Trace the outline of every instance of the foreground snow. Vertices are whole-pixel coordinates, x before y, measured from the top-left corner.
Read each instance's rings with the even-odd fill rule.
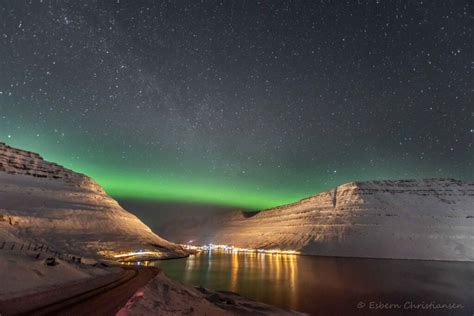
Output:
[[[197,289],[186,286],[171,280],[162,273],[161,273],[146,286],[135,294],[123,309],[118,312],[117,316],[135,315],[158,315],[163,316],[186,315],[209,315],[207,316],[233,315],[304,315],[293,311],[285,310],[244,298],[235,293],[227,292],[215,292],[204,289]]]
[[[1,281],[0,292],[0,298],[3,300],[15,297],[26,295],[72,282],[80,282],[97,277],[106,275],[113,272],[119,272],[121,269],[113,268],[106,268],[99,265],[95,267],[89,264],[85,264],[71,263],[66,260],[57,260],[57,265],[53,266],[46,265],[45,260],[47,257],[43,255],[38,259],[35,258],[35,253],[22,253],[6,250],[0,252],[0,277]]]
[[[378,181],[370,182],[354,182],[342,185],[331,190],[302,200],[298,202],[253,214],[244,213],[237,211],[218,215],[199,220],[193,217],[189,220],[176,218],[172,233],[168,230],[167,238],[176,242],[185,243],[192,239],[194,245],[215,244],[230,244],[240,248],[297,250],[305,254],[335,256],[442,260],[459,260],[474,261],[474,183],[467,183],[450,179],[429,179],[423,180]]]

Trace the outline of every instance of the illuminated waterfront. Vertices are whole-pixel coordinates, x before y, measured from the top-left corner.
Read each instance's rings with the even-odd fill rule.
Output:
[[[253,253],[276,254],[284,254],[293,255],[300,254],[300,252],[295,250],[288,250],[276,248],[274,249],[262,249],[244,248],[236,247],[232,245],[228,245],[212,244],[200,246],[195,246],[187,244],[188,245],[181,245],[184,249],[199,251],[222,251],[226,253]]]
[[[365,309],[357,310],[357,303],[376,301],[402,303],[409,301],[417,303],[434,301],[440,303],[459,303],[465,306],[462,312],[473,311],[474,295],[472,291],[474,280],[469,279],[474,273],[474,263],[401,260],[389,260],[321,257],[286,254],[268,254],[256,252],[240,252],[219,250],[201,252],[188,258],[152,262],[149,264],[161,267],[169,277],[196,286],[200,285],[211,289],[232,291],[253,299],[314,314],[326,315],[333,314],[363,313]],[[377,315],[377,311],[370,311],[370,315]],[[439,315],[449,315],[452,310],[445,313]]]
[[[300,254],[300,251],[276,249],[261,249],[241,248],[230,245],[220,245],[211,244],[200,246],[186,245],[180,245],[185,249],[189,250],[192,252],[218,252],[228,254],[234,253],[249,254],[271,254],[294,255]],[[164,255],[162,252],[155,250],[145,250],[141,249],[133,251],[116,253],[112,251],[101,251],[100,254],[111,257],[118,261],[123,263],[130,262],[139,262],[163,259]]]

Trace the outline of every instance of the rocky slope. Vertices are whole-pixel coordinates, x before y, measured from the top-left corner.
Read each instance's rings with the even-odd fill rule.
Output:
[[[195,218],[176,223],[166,237],[177,242],[186,242],[193,239],[195,244],[231,244],[238,247],[255,248],[277,248],[291,250],[298,250],[306,254],[338,256],[451,260],[474,260],[474,183],[467,183],[451,179],[414,180],[353,182],[339,186],[329,191],[307,198],[295,203],[252,214],[237,211],[215,216],[200,221]]]
[[[0,224],[3,237],[19,238],[38,241],[65,252],[84,254],[108,253],[122,251],[133,251],[138,249],[159,250],[162,257],[179,256],[184,254],[181,248],[159,237],[135,216],[126,211],[114,200],[91,178],[42,159],[38,154],[13,148],[0,142]]]
[[[222,291],[214,291],[203,288],[192,288],[170,279],[163,274],[165,273],[161,273],[133,296],[126,305],[117,314],[117,316],[142,316],[157,315],[164,316],[187,315],[226,316],[249,315],[256,316],[261,315],[272,316],[302,316],[306,314],[280,308],[248,299],[232,292]]]

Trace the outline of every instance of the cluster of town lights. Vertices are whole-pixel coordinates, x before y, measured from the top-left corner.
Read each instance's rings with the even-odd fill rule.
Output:
[[[235,247],[231,245],[222,245],[210,244],[201,246],[197,246],[186,244],[187,245],[182,245],[184,249],[199,251],[221,251],[235,253],[252,253],[275,254],[291,254],[295,255],[301,252],[293,250],[269,249],[259,249],[243,248]],[[118,259],[122,258],[133,257],[153,257],[151,256],[158,257],[163,253],[156,251],[146,251],[141,250],[133,252],[116,254],[114,258]]]
[[[192,250],[201,251],[212,251],[217,250],[235,253],[254,253],[277,254],[300,254],[299,251],[292,250],[270,249],[261,249],[243,248],[235,247],[231,245],[220,245],[212,244],[201,246],[195,246],[187,244],[188,245],[183,245],[184,248]]]
[[[122,258],[136,256],[160,256],[161,254],[161,252],[151,251],[137,251],[139,252],[121,253],[123,254],[114,255],[115,258]]]

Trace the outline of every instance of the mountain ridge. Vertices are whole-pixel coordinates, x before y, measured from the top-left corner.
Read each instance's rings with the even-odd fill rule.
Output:
[[[184,256],[185,252],[178,246],[156,235],[134,215],[126,211],[113,199],[92,178],[43,159],[39,154],[19,149],[0,143],[0,214],[9,218],[13,225],[3,222],[2,225],[10,225],[3,230],[22,238],[35,238],[64,251],[94,254],[112,254],[117,252],[159,248],[163,257]]]
[[[452,260],[474,260],[474,183],[446,178],[408,180],[358,181],[350,182],[290,204],[262,211],[252,216],[246,216],[239,211],[230,212],[203,220],[193,227],[184,220],[177,219],[174,232],[165,235],[168,239],[183,242],[190,239],[196,244],[229,244],[244,248],[275,248],[300,251],[305,254],[336,256]],[[186,230],[179,229],[186,226]]]

